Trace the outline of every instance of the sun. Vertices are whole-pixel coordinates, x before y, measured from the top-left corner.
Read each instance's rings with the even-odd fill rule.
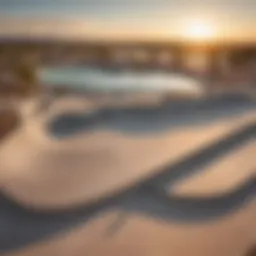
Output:
[[[215,35],[215,31],[213,27],[205,22],[201,21],[190,21],[185,27],[183,37],[186,39],[196,41],[205,41],[211,39],[213,39]]]

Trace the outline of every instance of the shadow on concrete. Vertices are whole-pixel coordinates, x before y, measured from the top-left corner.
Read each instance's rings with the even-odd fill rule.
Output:
[[[153,133],[158,133],[170,130],[178,127],[200,125],[210,123],[222,119],[239,116],[246,112],[256,109],[256,102],[245,97],[232,96],[228,97],[215,97],[210,99],[192,100],[187,100],[172,102],[168,101],[163,103],[159,106],[145,107],[135,108],[137,107],[121,108],[108,108],[100,110],[93,114],[74,114],[64,113],[60,115],[49,124],[49,131],[53,136],[61,138],[69,137],[81,132],[100,130],[109,130],[124,133],[130,133],[134,135],[145,135]]]
[[[165,168],[157,174],[138,183],[126,190],[83,206],[79,206],[75,209],[70,209],[52,212],[42,211],[23,207],[2,194],[0,198],[0,253],[21,248],[28,245],[50,237],[60,232],[66,232],[70,229],[85,223],[106,212],[115,209],[119,209],[129,213],[136,213],[152,217],[161,221],[179,221],[187,223],[194,223],[204,221],[209,221],[226,215],[233,211],[242,207],[255,198],[256,194],[256,181],[254,178],[249,180],[236,189],[225,194],[214,197],[206,198],[193,198],[168,195],[165,189],[178,180],[186,178],[197,172],[202,171],[204,167],[213,161],[231,151],[243,145],[251,139],[255,139],[256,131],[256,124],[254,123],[233,133],[228,137],[199,150],[189,157],[169,166]]]

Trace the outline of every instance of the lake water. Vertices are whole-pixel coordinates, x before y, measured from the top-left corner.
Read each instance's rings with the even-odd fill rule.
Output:
[[[64,67],[60,67],[42,68],[38,73],[39,80],[44,84],[56,87],[62,86],[65,87],[70,87],[76,89],[82,89],[90,91],[104,91],[108,92],[115,91],[125,91],[129,92],[134,91],[165,91],[191,93],[202,93],[203,88],[200,82],[195,79],[182,75],[163,72],[152,71],[144,72],[126,72],[110,71],[86,67],[78,67],[66,66]]]

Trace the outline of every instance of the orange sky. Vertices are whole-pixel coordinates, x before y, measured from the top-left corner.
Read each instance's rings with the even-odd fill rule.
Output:
[[[225,40],[256,41],[256,2],[253,0],[181,0],[163,1],[149,0],[145,2],[144,0],[117,1],[113,0],[107,4],[99,0],[94,0],[66,1],[58,0],[52,1],[48,0],[42,1],[18,0],[20,1],[10,1],[10,4],[4,4],[0,1],[0,36],[28,36],[57,37],[73,39],[113,39],[117,40],[126,39],[153,39],[157,40],[161,39],[208,40],[206,41]]]

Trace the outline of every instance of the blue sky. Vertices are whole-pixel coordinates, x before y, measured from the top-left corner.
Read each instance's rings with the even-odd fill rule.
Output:
[[[183,28],[181,24],[191,22],[195,19],[210,23],[219,31],[219,34],[229,34],[234,36],[237,33],[242,33],[248,37],[254,37],[256,22],[256,1],[252,0],[148,0],[54,0],[0,0],[0,34],[20,34],[25,33],[34,34],[42,32],[51,35],[57,30],[65,32],[68,37],[69,30],[74,37],[74,28],[77,28],[77,34],[81,36],[95,36],[97,33],[106,35],[106,29],[110,32],[110,36],[125,34],[121,27],[123,27],[128,36],[142,34],[150,34],[158,36],[175,37],[181,28]],[[8,29],[5,27],[9,24]]]
[[[56,15],[62,17],[82,16],[87,15],[97,17],[106,17],[115,16],[141,14],[141,13],[145,15],[150,13],[169,10],[170,12],[179,11],[188,11],[191,9],[215,9],[219,12],[224,12],[228,14],[240,14],[241,17],[248,18],[255,18],[255,10],[256,4],[254,0],[203,0],[199,1],[187,0],[114,0],[43,0],[45,1],[37,0],[0,0],[0,13],[8,15],[29,16],[36,16],[38,15],[43,16]]]

